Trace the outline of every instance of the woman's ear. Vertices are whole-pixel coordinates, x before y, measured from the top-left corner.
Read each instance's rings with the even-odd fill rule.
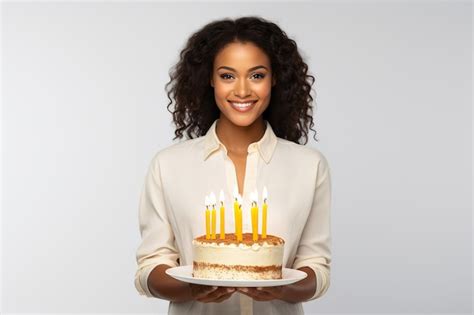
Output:
[[[213,88],[214,86],[213,80],[211,77],[210,82],[210,84]]]
[[[276,82],[276,78],[274,76],[272,79],[272,87],[275,86]]]

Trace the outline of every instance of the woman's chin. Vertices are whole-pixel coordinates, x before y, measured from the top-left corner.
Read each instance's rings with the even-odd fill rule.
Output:
[[[247,127],[251,125],[256,121],[258,117],[255,116],[250,113],[246,113],[244,114],[229,115],[225,117],[235,125],[241,127]]]

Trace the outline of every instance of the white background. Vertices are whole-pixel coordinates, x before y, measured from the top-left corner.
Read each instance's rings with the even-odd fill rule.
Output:
[[[140,241],[138,225],[138,200],[147,167],[155,151],[172,144],[173,130],[164,89],[170,67],[177,62],[179,53],[190,34],[214,19],[256,14],[278,23],[297,43],[316,80],[316,125],[320,141],[307,144],[319,149],[329,159],[333,180],[333,255],[331,288],[323,298],[304,304],[307,313],[470,313],[472,306],[472,167],[472,78],[472,4],[466,1],[335,2],[302,3],[227,3],[91,2],[75,3],[61,2],[2,2],[2,302],[1,313],[33,312],[122,313],[166,313],[168,302],[139,296],[133,283],[136,266],[135,253]]]

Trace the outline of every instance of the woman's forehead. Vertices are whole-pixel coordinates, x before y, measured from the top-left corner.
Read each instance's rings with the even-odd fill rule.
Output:
[[[270,66],[268,57],[263,50],[262,51],[259,47],[252,43],[232,43],[225,46],[216,56],[214,63],[214,67],[216,70],[221,67],[227,67],[227,70],[233,69],[236,71],[242,71],[246,72],[251,68],[261,65],[269,69]]]

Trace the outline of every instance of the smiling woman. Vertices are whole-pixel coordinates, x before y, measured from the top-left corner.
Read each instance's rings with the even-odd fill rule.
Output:
[[[267,55],[258,47],[254,44],[250,43],[233,42],[225,46],[217,55],[214,61],[212,78],[209,84],[214,88],[215,101],[221,113],[221,118],[228,119],[235,125],[240,126],[248,126],[258,118],[267,108],[271,99],[271,90],[276,81],[272,79],[271,63]]]
[[[243,17],[235,20],[226,19],[209,23],[191,36],[180,55],[181,59],[170,74],[171,80],[166,86],[170,102],[168,106],[176,126],[175,138],[183,138],[185,132],[188,138],[158,152],[152,160],[140,201],[140,227],[143,240],[137,252],[138,269],[135,280],[136,289],[143,295],[171,300],[169,314],[201,313],[206,314],[239,314],[249,309],[258,314],[302,314],[302,302],[318,298],[326,292],[329,286],[331,254],[330,249],[330,220],[331,186],[328,162],[321,152],[306,146],[308,130],[313,126],[311,87],[314,81],[299,53],[295,41],[291,39],[275,24],[259,17]],[[167,275],[166,269],[180,265],[193,265],[193,239],[204,233],[202,212],[198,211],[207,192],[223,190],[229,197],[235,190],[243,199],[245,208],[249,200],[249,192],[262,191],[264,186],[274,193],[268,220],[269,233],[280,236],[286,245],[278,254],[277,261],[264,265],[267,269],[273,266],[298,269],[309,275],[301,281],[276,287],[244,288],[212,287],[181,282]],[[239,249],[221,257],[227,265],[235,266],[247,261]],[[261,256],[249,255],[255,257],[244,267],[259,273],[255,278],[264,278],[261,263]],[[216,278],[217,268],[208,268],[200,262],[195,270],[203,269],[207,278]],[[209,264],[197,250],[194,255]],[[250,226],[243,225],[243,232],[250,232]],[[231,220],[226,220],[225,224],[232,225]]]
[[[180,56],[180,60],[173,68],[170,74],[170,80],[166,85],[169,101],[168,109],[173,115],[173,119],[176,126],[175,138],[182,138],[185,131],[188,138],[203,136],[215,120],[224,116],[230,119],[239,126],[248,126],[250,121],[260,114],[261,119],[269,121],[278,137],[297,143],[307,144],[309,129],[313,130],[316,142],[316,132],[313,128],[311,87],[315,80],[313,76],[308,74],[308,66],[301,57],[295,41],[289,38],[283,30],[276,24],[259,17],[244,17],[234,20],[226,19],[209,23],[190,37]],[[227,114],[231,114],[229,105],[237,111],[248,113],[244,116],[223,115],[223,108]],[[256,102],[249,106],[248,102]]]

